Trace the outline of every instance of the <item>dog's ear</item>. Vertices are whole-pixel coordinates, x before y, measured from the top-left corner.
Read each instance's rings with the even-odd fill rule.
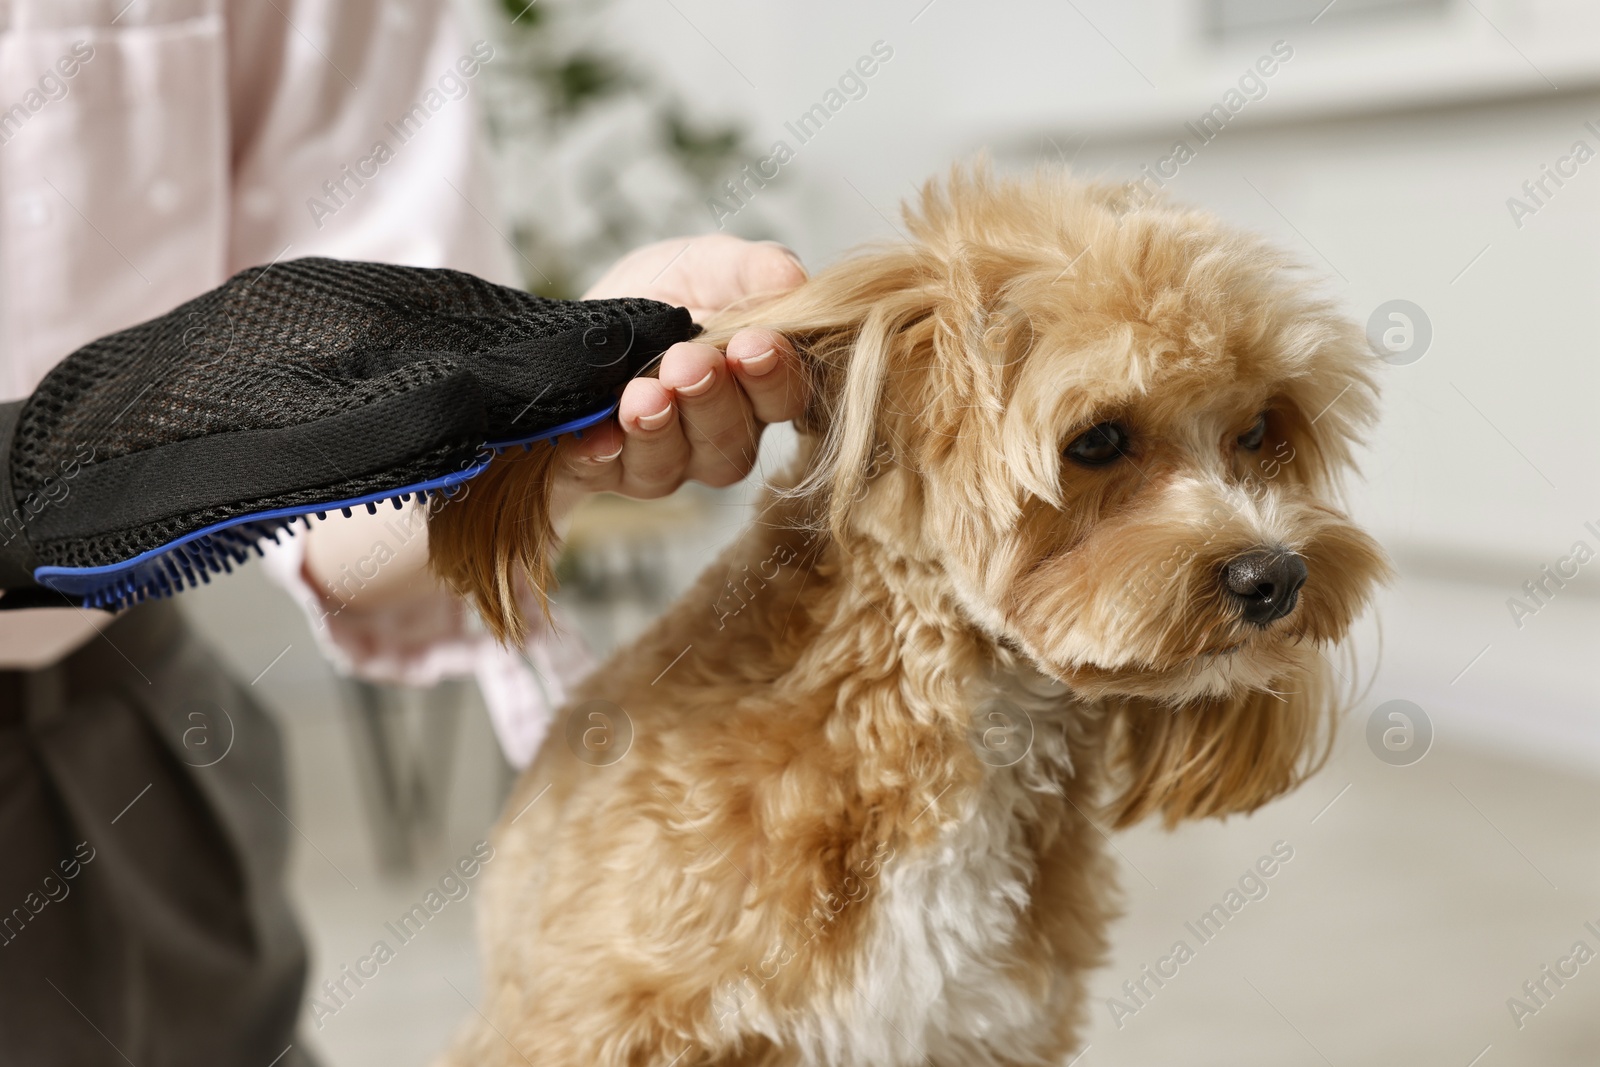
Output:
[[[800,356],[808,378],[809,397],[805,413],[795,423],[796,430],[815,439],[805,477],[788,495],[808,498],[837,538],[845,535],[849,513],[881,458],[881,446],[895,451],[891,421],[883,417],[886,390],[894,368],[912,366],[934,335],[934,312],[943,302],[948,280],[925,250],[900,246],[865,251],[830,266],[794,290],[775,299],[736,307],[712,317],[702,341],[722,347],[737,329],[757,325],[770,328],[788,337]]]
[[[808,480],[794,492],[811,496],[838,527],[867,476],[876,443],[876,416],[888,368],[909,343],[936,300],[933,281],[918,254],[908,247],[867,253],[834,265],[787,294],[749,299],[712,317],[698,341],[722,348],[741,327],[759,325],[784,333],[800,354],[812,394],[797,429],[820,439]],[[437,574],[472,603],[501,642],[521,641],[528,631],[522,611],[530,593],[542,606],[553,583],[553,559],[559,548],[551,517],[551,498],[557,471],[553,447],[500,456],[456,496],[439,504],[429,517],[430,563]]]
[[[1137,699],[1114,701],[1108,739],[1113,790],[1108,812],[1115,827],[1125,827],[1157,813],[1169,828],[1181,820],[1250,812],[1297,786],[1326,761],[1332,744],[1335,716],[1324,674],[1316,669],[1296,681],[1296,692],[1276,694],[1254,690],[1232,698],[1175,707]]]

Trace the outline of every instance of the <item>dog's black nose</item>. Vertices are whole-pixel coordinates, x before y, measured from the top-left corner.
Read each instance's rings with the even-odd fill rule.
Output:
[[[1240,555],[1222,567],[1222,584],[1240,606],[1242,618],[1258,626],[1264,626],[1291,613],[1297,604],[1298,594],[1308,575],[1306,563],[1301,556],[1287,549],[1263,549]]]

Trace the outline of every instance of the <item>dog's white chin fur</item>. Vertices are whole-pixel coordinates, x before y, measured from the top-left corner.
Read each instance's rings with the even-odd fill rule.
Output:
[[[1228,653],[1208,654],[1193,663],[1192,674],[1166,688],[1165,697],[1176,705],[1203,699],[1232,697],[1251,691],[1273,691],[1282,684],[1285,660],[1282,646],[1247,644],[1243,647]]]
[[[1140,697],[1178,705],[1196,701],[1233,698],[1249,692],[1279,692],[1287,678],[1312,669],[1318,654],[1314,648],[1285,633],[1269,629],[1248,635],[1230,649],[1203,654],[1179,666],[1161,670],[1144,669],[1122,657],[1086,655],[1064,658],[1027,650],[1036,668],[1088,700],[1109,697]]]

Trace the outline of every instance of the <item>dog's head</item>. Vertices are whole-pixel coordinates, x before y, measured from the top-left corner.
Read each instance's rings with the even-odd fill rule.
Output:
[[[1317,756],[1330,706],[1319,693],[1321,651],[1343,636],[1387,570],[1381,549],[1329,500],[1373,414],[1372,358],[1358,329],[1310,293],[1281,254],[1205,214],[1155,203],[1134,207],[1120,188],[1074,183],[1059,172],[999,181],[980,169],[928,187],[907,219],[912,242],[835,264],[794,294],[759,309],[760,321],[795,336],[817,371],[816,402],[805,423],[820,439],[806,487],[825,503],[833,534],[847,549],[894,553],[935,566],[975,627],[1087,698],[1103,698],[1121,714],[1117,747],[1128,776],[1117,814],[1125,822],[1159,809],[1170,818],[1249,809],[1287,789]]]
[[[1053,170],[1026,180],[997,180],[981,167],[929,186],[907,220],[911,240],[835,264],[792,293],[718,316],[704,338],[715,343],[745,325],[768,325],[791,336],[815,374],[813,401],[800,429],[815,439],[801,495],[811,497],[841,549],[898,556],[940,576],[972,626],[1006,656],[1018,655],[1114,713],[1112,762],[1122,769],[1114,816],[1123,824],[1159,810],[1168,820],[1250,809],[1293,786],[1324,750],[1333,709],[1321,687],[1321,650],[1342,637],[1387,569],[1381,550],[1329,500],[1374,412],[1371,360],[1359,330],[1310,292],[1279,253],[1203,213],[1135,201],[1120,187],[1078,183]],[[519,561],[541,576],[546,547],[526,518],[548,494],[547,467],[490,471],[464,508],[447,508],[433,520],[436,562],[474,595],[499,633],[517,632],[510,566]]]

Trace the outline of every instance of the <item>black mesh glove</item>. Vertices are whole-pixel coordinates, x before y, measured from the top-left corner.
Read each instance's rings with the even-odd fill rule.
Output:
[[[248,550],[301,515],[448,489],[483,468],[493,449],[544,439],[602,420],[614,409],[616,389],[672,345],[698,333],[686,310],[643,299],[574,302],[543,299],[458,272],[303,258],[247,271],[164,316],[90,343],[56,366],[27,400],[0,406],[0,589],[0,608],[71,601],[110,608],[175,591],[247,557]]]

